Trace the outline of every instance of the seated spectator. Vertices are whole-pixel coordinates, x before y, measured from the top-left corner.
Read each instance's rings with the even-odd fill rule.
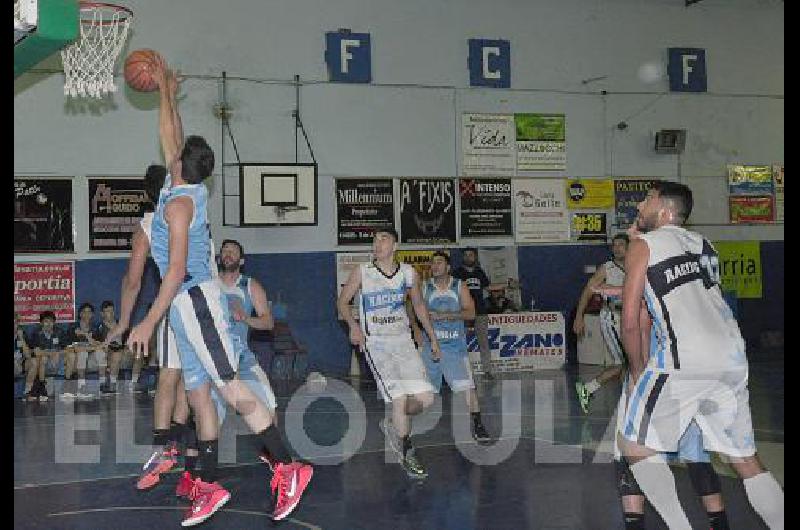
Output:
[[[99,355],[97,364],[101,373],[105,371],[105,352],[101,342],[97,340],[98,331],[94,321],[94,307],[89,303],[83,303],[78,310],[79,317],[78,322],[71,327],[68,334],[69,345],[65,350],[65,389],[61,396],[62,401],[71,401],[75,399],[91,399],[95,395],[88,393],[86,383],[86,371],[90,354]],[[77,387],[75,392],[68,391],[67,381],[72,379],[77,371]]]
[[[35,401],[39,398],[40,388],[37,386],[35,394],[32,392],[34,384],[39,371],[39,359],[33,355],[23,328],[20,325],[19,316],[15,311],[14,318],[14,376],[19,377],[26,373],[26,379],[23,400]],[[46,392],[43,399],[47,399]]]
[[[490,295],[487,306],[487,314],[496,314],[517,312],[518,310],[513,304],[505,295],[505,289],[490,289]]]
[[[56,317],[52,311],[45,311],[40,314],[40,327],[32,333],[30,345],[33,349],[34,355],[37,359],[40,391],[36,394],[40,400],[47,398],[46,390],[42,388],[45,380],[46,371],[57,372],[61,358],[65,352],[66,342],[64,333],[55,326]],[[35,387],[32,391],[36,391]]]
[[[103,394],[113,394],[117,392],[117,383],[120,367],[123,361],[123,357],[128,358],[132,357],[132,352],[127,348],[121,340],[114,340],[107,346],[106,353],[108,361],[108,367],[107,374],[99,373],[99,377],[107,378],[105,382],[100,389]],[[114,302],[107,300],[101,303],[101,314],[102,320],[98,327],[98,340],[104,342],[108,334],[117,324]]]

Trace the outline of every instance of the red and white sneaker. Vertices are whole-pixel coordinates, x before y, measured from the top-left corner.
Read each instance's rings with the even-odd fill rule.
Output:
[[[209,518],[230,500],[230,493],[217,483],[207,483],[198,478],[193,481],[189,497],[192,501],[192,505],[186,513],[181,525],[183,527],[193,526],[201,523]]]
[[[273,477],[271,481],[271,490],[275,499],[275,506],[273,514],[273,520],[281,520],[287,517],[297,506],[303,493],[307,487],[313,475],[313,469],[311,465],[298,462],[294,462],[289,464],[279,463],[275,464]]]
[[[178,463],[176,458],[179,454],[179,451],[175,445],[171,444],[161,450],[155,451],[148,461],[143,465],[143,472],[137,481],[136,488],[139,490],[146,490],[155,486],[160,480],[160,474],[165,473],[172,469]]]
[[[178,481],[175,493],[177,497],[184,497],[188,498],[190,496],[194,482],[189,471],[184,471],[181,475]]]

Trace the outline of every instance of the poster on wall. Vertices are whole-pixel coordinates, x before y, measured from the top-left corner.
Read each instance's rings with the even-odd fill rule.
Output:
[[[336,179],[337,229],[337,245],[371,245],[374,232],[380,228],[394,228],[394,210],[393,181],[389,179]]]
[[[68,178],[47,178],[26,177],[14,179],[14,253],[66,253],[74,251],[72,209],[72,180]]]
[[[459,183],[461,230],[461,238],[488,237],[509,237],[513,235],[511,202],[512,188],[510,179],[460,179]]]
[[[652,179],[624,178],[626,179],[615,179],[614,184],[615,216],[618,229],[626,229],[632,225],[638,214],[637,206],[645,197],[656,180]]]
[[[515,240],[522,243],[531,242],[546,242],[569,241],[570,237],[570,221],[566,207],[565,187],[562,179],[514,179],[513,184],[515,207]]]
[[[726,291],[735,291],[738,298],[762,298],[762,272],[760,254],[760,241],[721,241],[712,243],[718,254],[721,290]]]
[[[775,222],[784,222],[784,164],[777,164],[773,166],[773,175],[775,195]]]
[[[566,130],[564,114],[552,114],[523,113],[514,115],[516,135],[517,169],[521,171],[551,171],[566,170]]]
[[[515,174],[516,155],[514,115],[462,113],[462,174],[466,176],[511,176]]]
[[[400,179],[400,206],[401,228],[401,243],[439,244],[452,243],[456,241],[456,216],[455,205],[456,193],[454,179],[445,179],[415,178],[411,179]]]
[[[493,370],[499,372],[512,372],[542,369],[559,369],[564,366],[566,355],[565,324],[563,315],[559,312],[531,312],[488,315],[488,332]],[[478,343],[475,334],[471,330],[467,332],[468,350],[474,372],[482,373]]]
[[[595,212],[577,212],[571,214],[572,239],[580,241],[607,241],[607,214]]]
[[[773,196],[729,196],[730,216],[730,222],[734,224],[743,223],[772,223],[775,217]]]
[[[19,314],[20,320],[22,324],[39,323],[39,313],[47,310],[55,312],[57,322],[75,322],[75,271],[74,262],[69,261],[64,262],[19,262],[14,264],[14,311]]]
[[[400,250],[395,252],[395,256],[398,262],[411,265],[415,270],[421,283],[431,277],[431,263],[435,250]]]
[[[772,167],[764,165],[737,165],[731,164],[727,166],[728,175],[729,193],[733,195],[765,195],[773,193],[773,176]]]
[[[128,179],[116,178],[88,178],[89,196],[89,251],[127,251],[131,249],[131,239],[138,226],[146,206],[153,207],[153,201],[144,190],[144,180],[133,178]]]
[[[567,205],[569,209],[600,209],[609,210],[614,208],[615,192],[614,181],[609,179],[566,179],[567,199]]]

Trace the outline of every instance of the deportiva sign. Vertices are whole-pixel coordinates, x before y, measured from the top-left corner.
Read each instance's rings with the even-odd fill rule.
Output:
[[[75,321],[75,285],[74,262],[38,262],[14,263],[14,306],[23,324],[39,322],[39,314],[44,311],[51,311],[55,313],[57,322],[70,322]]]

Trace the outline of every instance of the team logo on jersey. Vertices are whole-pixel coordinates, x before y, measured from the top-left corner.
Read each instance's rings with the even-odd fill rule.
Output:
[[[388,308],[392,311],[396,311],[403,308],[406,294],[405,288],[402,286],[393,290],[384,290],[374,293],[369,293],[364,295],[364,303],[365,311],[375,311]]]
[[[675,265],[674,267],[669,268],[664,271],[667,285],[684,276],[692,274],[700,274],[700,266],[698,262],[694,261],[690,261]]]

